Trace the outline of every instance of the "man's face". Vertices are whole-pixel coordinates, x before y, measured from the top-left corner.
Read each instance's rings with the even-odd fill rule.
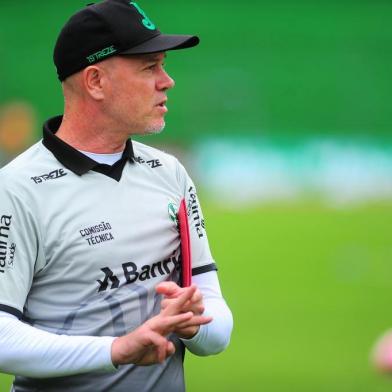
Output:
[[[158,133],[164,128],[165,124],[164,117],[167,111],[166,102],[167,98],[166,91],[174,86],[174,82],[165,71],[163,67],[165,55],[164,53],[155,54],[116,56],[107,61],[106,68],[108,77],[107,82],[104,109],[106,113],[114,124],[129,134],[141,134]]]

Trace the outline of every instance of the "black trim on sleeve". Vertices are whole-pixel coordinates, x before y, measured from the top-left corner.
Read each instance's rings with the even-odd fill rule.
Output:
[[[215,263],[213,263],[211,264],[199,267],[193,268],[192,271],[192,276],[198,275],[204,273],[212,271],[217,271],[218,269]]]
[[[18,309],[5,305],[0,304],[0,311],[2,311],[11,314],[15,316],[19,319],[21,319],[23,315]]]

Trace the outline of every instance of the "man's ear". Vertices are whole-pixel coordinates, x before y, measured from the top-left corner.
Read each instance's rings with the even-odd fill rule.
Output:
[[[105,95],[103,87],[104,83],[105,74],[105,70],[98,66],[89,66],[83,70],[83,80],[86,92],[89,95],[95,100],[99,101],[103,100]]]

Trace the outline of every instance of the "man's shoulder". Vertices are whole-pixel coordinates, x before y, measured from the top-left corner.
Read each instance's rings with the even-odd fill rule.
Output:
[[[5,180],[8,187],[12,184],[18,184],[21,179],[25,178],[29,178],[34,175],[36,171],[45,166],[45,155],[47,155],[47,151],[40,141],[33,145],[25,151],[16,157],[3,167],[0,170],[0,181],[5,184]]]

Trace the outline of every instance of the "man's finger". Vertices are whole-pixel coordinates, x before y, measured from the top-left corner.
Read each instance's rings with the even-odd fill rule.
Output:
[[[161,302],[161,309],[165,309],[170,303],[171,300],[169,299],[163,299]]]
[[[203,314],[205,310],[205,306],[201,304],[196,304],[198,305],[193,305],[191,309],[192,312],[193,310],[193,313],[199,315]]]
[[[195,287],[197,286],[193,285],[192,286],[185,288],[181,294],[176,298],[172,299],[168,306],[163,310],[164,314],[167,315],[172,315],[181,312],[184,306],[192,297],[197,288]]]
[[[150,331],[149,338],[151,342],[155,347],[156,357],[157,362],[162,363],[166,358],[169,354],[167,349],[168,345],[168,340],[159,334],[153,331]]]
[[[176,315],[166,316],[162,316],[162,313],[161,313],[146,322],[149,323],[151,329],[163,335],[167,335],[168,334],[177,328],[177,326],[189,320],[194,316],[192,312],[185,313],[181,313]]]
[[[213,319],[212,317],[208,316],[194,316],[189,320],[185,321],[177,326],[176,328],[178,329],[182,329],[190,327],[204,325],[210,323]]]
[[[167,352],[167,356],[173,355],[175,352],[175,345],[172,343],[174,342],[168,341],[166,350]]]
[[[201,301],[203,300],[203,296],[199,289],[198,288],[192,297],[191,300],[192,303],[196,303]]]
[[[189,300],[183,305],[181,310],[184,312],[187,311],[191,311],[195,312],[195,311],[199,312],[201,307],[202,308],[204,309],[204,305],[199,301],[195,302],[195,303]],[[161,308],[164,309],[168,307],[172,302],[174,298],[166,298],[161,301]]]
[[[175,282],[169,281],[165,282],[161,282],[161,283],[157,285],[155,289],[158,294],[164,295],[170,297],[172,297],[180,294],[182,290],[182,288],[178,286]]]

